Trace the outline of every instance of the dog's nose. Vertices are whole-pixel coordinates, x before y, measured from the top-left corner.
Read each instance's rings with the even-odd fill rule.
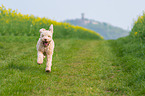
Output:
[[[46,41],[47,41],[47,39],[43,39]]]

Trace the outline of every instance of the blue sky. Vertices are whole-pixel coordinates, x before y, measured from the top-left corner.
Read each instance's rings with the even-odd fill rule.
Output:
[[[58,21],[62,21],[68,19],[82,18],[81,17],[81,13],[85,13],[85,17],[91,19],[98,20],[96,21],[106,22],[115,26],[120,27],[126,29],[131,29],[133,25],[133,23],[137,18],[138,16],[143,14],[143,12],[145,9],[145,0],[0,0],[0,5],[2,4],[7,8],[16,9],[23,14],[32,14],[36,16],[45,17]]]

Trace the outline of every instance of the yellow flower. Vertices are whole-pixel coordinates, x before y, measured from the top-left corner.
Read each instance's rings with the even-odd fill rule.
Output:
[[[14,11],[13,9],[12,13],[16,13],[15,9]]]
[[[99,35],[97,35],[101,37],[101,39],[104,39],[104,37],[103,37]]]
[[[21,17],[24,16],[20,13],[16,14]]]
[[[12,9],[11,10],[9,7],[8,12],[11,13]]]
[[[5,7],[2,3],[2,8],[6,8]]]
[[[67,29],[69,28],[65,26],[65,29]]]
[[[9,20],[6,20],[6,23],[9,23]]]
[[[27,20],[31,19],[30,18],[28,14],[27,15],[23,15],[23,19]]]
[[[4,10],[2,11],[4,15],[7,11],[5,10]]]
[[[34,21],[32,21],[32,23],[34,26],[36,22]]]
[[[137,22],[139,21],[135,21],[135,24],[139,23]]]
[[[133,33],[136,35],[137,35],[137,32]]]
[[[0,5],[0,10],[2,10],[2,7]]]

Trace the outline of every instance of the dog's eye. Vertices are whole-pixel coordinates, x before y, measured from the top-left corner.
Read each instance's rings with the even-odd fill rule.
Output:
[[[44,35],[41,36],[44,37]]]
[[[47,36],[50,37],[52,36]]]

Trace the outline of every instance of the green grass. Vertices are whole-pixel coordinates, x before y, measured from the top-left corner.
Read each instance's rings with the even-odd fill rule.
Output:
[[[145,45],[144,41],[140,40],[136,39],[138,38],[133,38],[130,36],[127,37],[118,39],[119,40],[109,41],[113,43],[111,43],[112,48],[114,46],[113,50],[116,55],[118,62],[118,63],[112,65],[123,67],[122,68],[123,76],[121,77],[120,78],[124,85],[129,87],[134,95],[135,96],[140,96],[145,95],[145,58],[144,60],[145,56],[145,47],[144,47]]]
[[[101,96],[124,96],[133,96],[144,95],[144,82],[139,72],[144,72],[144,70],[138,71],[131,69],[129,73],[129,68],[135,68],[137,67],[131,64],[135,61],[138,66],[138,68],[142,68],[139,65],[142,60],[137,58],[132,61],[131,56],[126,56],[126,59],[122,58],[121,51],[115,41],[88,40],[74,39],[55,39],[55,49],[53,57],[53,61],[52,72],[48,74],[45,70],[46,59],[42,65],[37,65],[37,57],[36,44],[38,38],[34,37],[14,36],[8,37],[10,36],[5,36],[0,38],[0,60],[1,64],[0,69],[0,96],[7,96],[11,95],[20,96],[26,95],[31,96],[44,96],[48,95],[53,96],[65,96],[69,95],[74,96],[92,96],[96,95]],[[125,60],[129,60],[129,62],[125,63]],[[141,74],[144,75],[144,73]]]
[[[120,95],[127,94],[125,90],[121,89],[117,89],[122,85],[116,81],[115,82],[112,80],[116,80],[116,77],[119,72],[117,67],[111,66],[115,58],[111,50],[112,50],[108,41],[85,40],[65,39],[55,39],[55,51],[53,56],[53,60],[52,73],[49,74],[45,72],[45,66],[46,60],[41,66],[36,64],[37,52],[35,46],[38,38],[34,37],[25,37],[29,42],[23,40],[24,37],[20,38],[20,37],[1,37],[0,41],[0,60],[1,64],[0,69],[0,82],[1,80],[0,89],[0,95],[2,96],[15,95],[19,96],[26,95],[36,95],[34,96],[47,95],[57,96],[66,95],[86,96],[89,95]],[[6,41],[2,41],[3,38],[7,38],[11,40],[11,42]],[[13,38],[19,38],[18,40]]]

